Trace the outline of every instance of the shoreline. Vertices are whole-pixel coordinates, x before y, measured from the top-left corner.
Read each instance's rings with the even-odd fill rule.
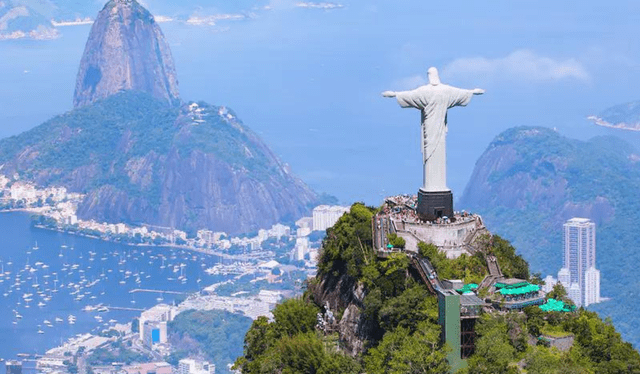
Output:
[[[148,243],[131,243],[114,241],[100,236],[92,235],[69,231],[59,228],[54,228],[39,224],[32,224],[32,227],[43,230],[51,231],[81,237],[98,240],[111,243],[120,244],[132,247],[164,248],[181,249],[208,255],[215,256],[225,259],[230,260],[242,261],[259,260],[261,256],[237,255],[233,255],[217,251],[202,248],[192,247],[186,245],[182,245],[167,243],[159,245]],[[20,213],[39,214],[40,212],[35,208],[14,208],[12,209],[8,209],[0,210],[0,214],[11,213]]]
[[[160,245],[145,243],[130,243],[114,241],[98,236],[79,233],[57,228],[53,228],[38,224],[34,224],[32,227],[43,230],[52,231],[66,234],[76,236],[88,238],[110,243],[120,244],[132,247],[164,248],[182,249],[209,255],[220,257],[225,259],[246,261],[249,260],[259,260],[258,256],[253,257],[245,255],[232,255],[207,249],[190,247],[189,246],[173,244],[166,244]],[[8,211],[2,211],[3,213]]]

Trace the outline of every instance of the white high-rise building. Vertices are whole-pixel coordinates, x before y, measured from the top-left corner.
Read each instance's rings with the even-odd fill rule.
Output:
[[[600,271],[595,268],[596,267],[592,267],[586,270],[585,277],[585,306],[591,304],[600,303]]]
[[[321,205],[313,209],[313,231],[323,231],[330,227],[334,225],[342,215],[350,211],[350,207]]]
[[[564,244],[563,259],[563,267],[558,275],[558,279],[564,286],[568,293],[568,295],[577,306],[587,306],[600,301],[600,276],[599,271],[595,269],[596,263],[596,247],[595,224],[587,218],[572,218],[565,223],[563,237]]]

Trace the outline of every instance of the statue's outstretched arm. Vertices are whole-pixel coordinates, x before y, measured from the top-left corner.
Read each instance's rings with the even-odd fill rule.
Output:
[[[475,95],[481,95],[485,93],[485,90],[478,88],[476,88],[472,90],[472,93]]]
[[[392,91],[384,91],[382,94],[383,97],[396,97],[396,92]]]

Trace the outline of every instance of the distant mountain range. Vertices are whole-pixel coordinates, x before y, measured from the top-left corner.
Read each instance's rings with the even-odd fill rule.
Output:
[[[564,137],[551,129],[518,127],[506,131],[496,137],[478,161],[458,207],[482,214],[489,229],[511,240],[519,251],[530,263],[533,271],[556,275],[562,264],[562,225],[566,219],[577,216],[593,219],[597,226],[597,263],[602,273],[602,296],[613,299],[590,308],[612,316],[618,328],[636,347],[640,346],[640,318],[634,309],[633,303],[640,291],[640,275],[636,264],[640,263],[640,248],[637,225],[640,220],[640,154],[630,145],[617,137],[597,137],[587,141],[580,141]]]
[[[190,233],[203,228],[237,234],[268,227],[274,223],[293,220],[307,214],[319,198],[281,162],[256,134],[244,126],[233,110],[204,103],[183,103],[178,96],[177,81],[169,49],[160,30],[150,13],[134,0],[111,0],[102,10],[92,28],[78,74],[78,83],[74,100],[76,109],[17,136],[0,140],[1,173],[33,181],[42,186],[59,185],[87,195],[77,210],[79,217],[109,222],[142,223],[185,230]]]

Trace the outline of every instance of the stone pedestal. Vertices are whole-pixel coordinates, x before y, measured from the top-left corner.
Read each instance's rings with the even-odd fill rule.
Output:
[[[428,221],[432,221],[445,216],[453,219],[453,196],[451,191],[428,192],[421,189],[418,192],[418,198],[417,213],[422,220]]]

